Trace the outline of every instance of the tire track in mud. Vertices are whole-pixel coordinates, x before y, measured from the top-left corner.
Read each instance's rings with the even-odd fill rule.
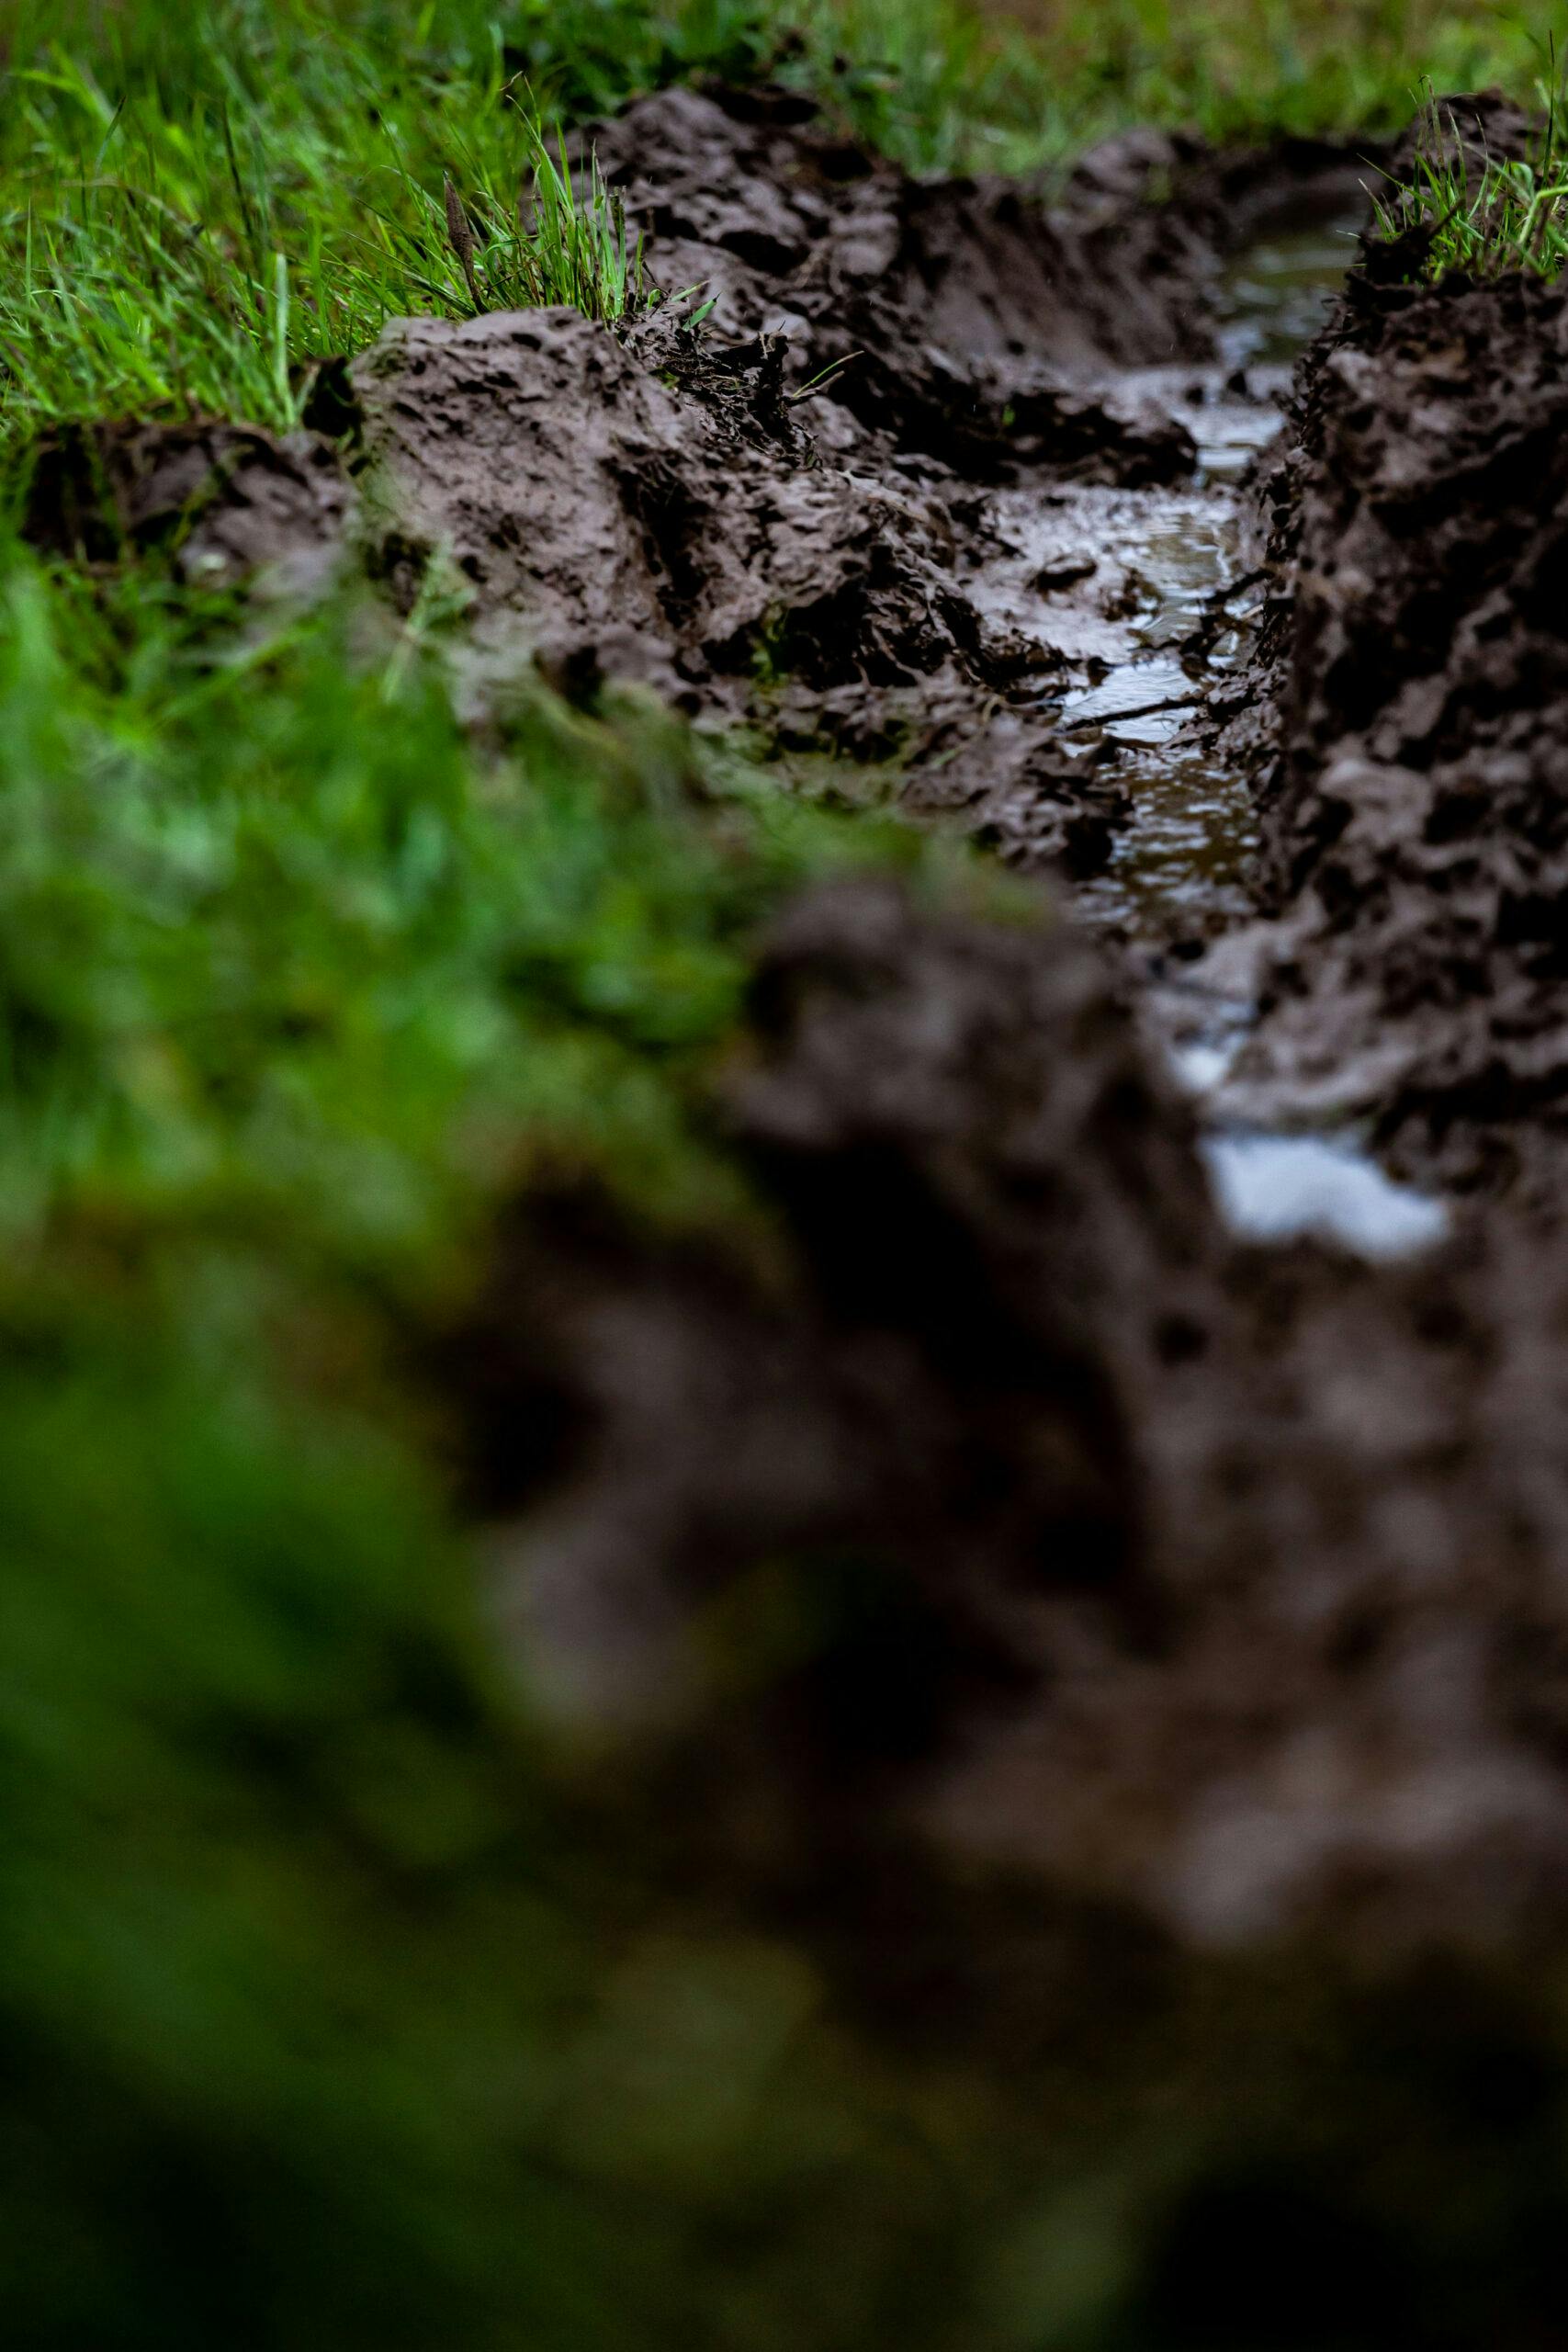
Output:
[[[804,107],[777,94],[671,92],[638,103],[592,136],[602,169],[625,198],[658,280],[707,288],[727,344],[656,319],[616,348],[565,313],[395,329],[357,369],[378,569],[406,604],[435,548],[468,582],[475,694],[532,656],[576,693],[602,675],[640,678],[710,728],[744,722],[791,760],[859,763],[913,812],[961,824],[1012,865],[1067,876],[1080,906],[1129,946],[1137,1000],[1192,1071],[1236,1044],[1253,1010],[1235,956],[1199,957],[1205,937],[1249,910],[1252,817],[1247,778],[1205,753],[1182,718],[1206,706],[1221,666],[1246,650],[1246,619],[1227,609],[1238,570],[1237,478],[1275,434],[1288,357],[1311,335],[1318,295],[1348,258],[1324,215],[1357,168],[1322,150],[1224,166],[1164,141],[1104,150],[1054,212],[1004,187],[917,182],[825,138]],[[1319,1227],[1377,1252],[1432,1237],[1439,1221],[1346,1143],[1250,1134],[1213,1143],[1222,1197],[1246,1226],[1277,1234]],[[1254,241],[1226,282],[1220,241],[1302,215],[1295,244]],[[1165,204],[1148,200],[1154,175],[1182,184]],[[788,405],[828,371],[820,400]]]

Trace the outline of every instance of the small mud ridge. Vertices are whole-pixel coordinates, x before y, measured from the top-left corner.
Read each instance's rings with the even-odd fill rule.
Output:
[[[1055,911],[1032,929],[930,911],[884,878],[849,877],[798,902],[758,944],[744,1047],[712,1105],[774,1222],[772,1258],[649,1237],[573,1190],[522,1204],[443,1358],[495,1551],[497,1607],[595,1802],[658,1818],[691,1899],[809,1948],[843,2014],[922,2065],[974,2061],[999,2098],[1094,2138],[1106,2101],[1190,2103],[1201,2188],[1166,2211],[1148,2286],[1148,2344],[1274,2341],[1237,2288],[1237,2246],[1360,2248],[1377,2288],[1366,2328],[1318,2312],[1302,2343],[1474,2343],[1444,2298],[1507,2272],[1520,2301],[1495,2341],[1560,2342],[1562,2298],[1540,2269],[1535,2129],[1565,2109],[1559,1981],[1568,1912],[1568,1274],[1559,1167],[1568,1132],[1568,293],[1535,281],[1404,285],[1363,238],[1362,157],[1305,144],[1228,156],[1146,134],[1097,151],[1052,198],[1005,183],[917,182],[845,143],[785,93],[683,90],[644,100],[590,134],[663,287],[714,298],[700,332],[670,309],[617,336],[564,311],[397,322],[338,385],[352,493],[328,433],[195,449],[107,438],[85,457],[137,530],[205,467],[211,500],[184,544],[187,567],[359,560],[405,610],[436,586],[466,605],[465,686],[479,724],[533,663],[574,697],[627,679],[766,750],[784,793],[818,777],[953,828],[1043,884]],[[36,534],[76,531],[85,453],[58,447],[34,483]],[[1256,2145],[1205,2138],[1235,2078],[1259,2082]],[[1486,2247],[1453,2234],[1480,2142],[1495,2194]],[[1126,2045],[1135,2083],[1085,2082],[1072,2053]],[[1380,2171],[1357,2136],[1364,2090],[1380,2134],[1421,2154]],[[1519,123],[1487,100],[1470,109],[1495,153]],[[1280,2186],[1227,2204],[1227,2163]],[[1315,2109],[1325,2050],[1349,2083]]]

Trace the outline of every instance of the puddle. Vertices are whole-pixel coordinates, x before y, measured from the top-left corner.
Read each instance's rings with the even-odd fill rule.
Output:
[[[1199,926],[1206,933],[1250,913],[1247,877],[1257,838],[1246,781],[1209,758],[1191,724],[1205,684],[1242,658],[1253,611],[1241,574],[1239,482],[1278,434],[1293,362],[1316,332],[1345,276],[1358,222],[1341,216],[1281,232],[1252,249],[1231,271],[1224,291],[1220,367],[1207,371],[1143,370],[1123,380],[1123,392],[1164,404],[1183,418],[1199,447],[1200,472],[1193,485],[1140,498],[1106,491],[1077,493],[1079,541],[1101,550],[1100,643],[1081,628],[1076,647],[1059,628],[1052,639],[1095,667],[1060,700],[1068,740],[1110,744],[1134,803],[1134,821],[1117,842],[1109,869],[1080,893],[1086,914],[1132,940],[1165,941]],[[1203,657],[1184,652],[1202,632]],[[1015,513],[1014,535],[1029,536]]]
[[[1337,1242],[1371,1259],[1389,1261],[1432,1247],[1448,1230],[1449,1214],[1442,1203],[1396,1183],[1353,1145],[1327,1136],[1220,1133],[1206,1137],[1201,1148],[1217,1204],[1232,1229],[1247,1238],[1275,1243],[1307,1237]]]
[[[1099,750],[1131,794],[1134,812],[1104,872],[1077,888],[1080,911],[1128,945],[1143,965],[1142,1011],[1187,1087],[1209,1104],[1208,1165],[1220,1208],[1239,1234],[1272,1241],[1314,1233],[1381,1260],[1429,1248],[1448,1227],[1443,1205],[1390,1182],[1371,1158],[1343,1135],[1270,1135],[1225,1123],[1224,1079],[1254,1014],[1229,948],[1258,925],[1247,881],[1257,837],[1248,785],[1205,750],[1194,722],[1207,685],[1244,657],[1257,603],[1240,562],[1242,478],[1278,435],[1293,362],[1319,329],[1350,261],[1358,222],[1342,217],[1281,233],[1253,248],[1230,273],[1218,368],[1138,371],[1117,381],[1120,392],[1165,404],[1193,432],[1201,464],[1195,481],[1165,491],[1003,492],[995,517],[1004,552],[985,588],[999,618],[1032,630],[1065,654],[1078,674],[1055,698],[1066,741]],[[1205,943],[1229,933],[1224,949],[1206,951]]]
[[[1098,722],[1118,741],[1155,744],[1172,739],[1198,701],[1200,689],[1177,661],[1156,657],[1145,663],[1129,663],[1113,672],[1104,682],[1067,695],[1062,707],[1073,723]]]

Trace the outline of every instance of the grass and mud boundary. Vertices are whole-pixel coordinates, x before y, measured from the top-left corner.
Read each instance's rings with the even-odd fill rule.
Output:
[[[1529,87],[1539,60],[1491,13],[1110,6],[1016,26],[929,9],[158,8],[12,11],[1,141],[0,424],[16,508],[0,559],[0,2034],[6,2327],[29,2348],[245,2346],[1173,2352],[1182,2345],[1538,2345],[1560,2327],[1568,2053],[1558,1918],[1562,1508],[1530,1410],[1559,1340],[1561,1287],[1525,1246],[1480,1244],[1437,1285],[1238,1260],[1206,1204],[1186,1113],[1147,1067],[1098,966],[1035,899],[938,838],[804,799],[652,697],[568,675],[479,700],[459,658],[476,582],[428,559],[269,604],[246,594],[175,492],[136,524],[71,450],[112,466],[124,426],[243,425],[264,471],[301,423],[337,447],[332,373],[411,315],[435,342],[476,309],[446,183],[495,244],[538,234],[511,206],[540,137],[675,81],[783,82],[905,166],[1050,169],[1128,124],[1180,125],[1222,141],[1393,130],[1416,77]],[[522,1554],[557,1562],[556,1610],[516,1614]],[[1438,1728],[1395,1702],[1441,1652]],[[1374,1360],[1397,1412],[1369,1413],[1353,1367]],[[39,526],[39,482],[77,498],[63,531]],[[1526,1662],[1495,1705],[1477,1695],[1498,1656]]]

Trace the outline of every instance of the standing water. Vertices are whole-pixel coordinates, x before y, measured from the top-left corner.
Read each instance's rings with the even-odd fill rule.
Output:
[[[1432,1243],[1447,1222],[1441,1206],[1391,1182],[1352,1135],[1264,1134],[1225,1121],[1223,1080],[1255,1016],[1257,914],[1247,879],[1258,840],[1248,780],[1205,745],[1197,722],[1207,691],[1247,655],[1258,605],[1243,563],[1244,479],[1278,435],[1294,362],[1314,336],[1343,280],[1359,220],[1341,216],[1253,245],[1228,275],[1218,365],[1207,370],[1151,369],[1119,379],[1118,390],[1157,402],[1181,416],[1198,446],[1195,480],[1168,489],[1003,492],[997,518],[1008,552],[996,572],[998,605],[1067,656],[1072,683],[1056,695],[1066,741],[1106,763],[1131,797],[1131,816],[1105,870],[1076,892],[1083,915],[1120,941],[1135,963],[1154,1030],[1206,1118],[1205,1155],[1220,1207],[1236,1229],[1264,1240],[1317,1232],[1372,1257],[1396,1256]],[[1070,582],[1077,595],[1051,608],[1051,583]]]
[[[1137,643],[1107,676],[1064,699],[1069,738],[1118,746],[1135,811],[1105,876],[1084,893],[1087,912],[1134,937],[1169,939],[1188,921],[1211,932],[1219,919],[1245,920],[1252,911],[1246,876],[1257,837],[1247,779],[1212,759],[1194,740],[1193,718],[1203,688],[1245,656],[1254,614],[1240,564],[1243,480],[1279,432],[1294,362],[1318,332],[1344,278],[1359,221],[1340,219],[1280,236],[1250,249],[1228,275],[1218,368],[1201,378],[1145,374],[1136,386],[1180,413],[1199,447],[1199,474],[1193,485],[1161,495],[1170,514],[1152,518],[1141,566],[1147,601],[1134,628]],[[1201,657],[1186,650],[1201,639]]]

